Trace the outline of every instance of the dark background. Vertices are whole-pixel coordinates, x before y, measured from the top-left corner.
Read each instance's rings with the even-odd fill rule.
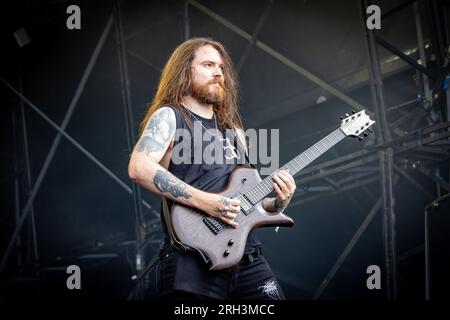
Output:
[[[352,108],[300,74],[199,9],[200,4],[270,47],[344,93],[369,110],[374,111],[368,83],[367,48],[360,2],[355,0],[333,1],[202,1],[188,6],[188,31],[185,20],[185,1],[124,1],[120,4],[131,100],[133,140],[137,137],[137,128],[156,89],[162,67],[174,48],[184,40],[186,35],[212,37],[225,45],[238,68],[240,87],[240,111],[246,128],[280,129],[280,166],[338,127],[340,115],[350,112]],[[97,298],[101,297],[122,298],[127,295],[135,269],[136,219],[133,196],[63,136],[33,201],[33,222],[28,218],[21,233],[21,246],[14,246],[2,275],[2,298],[21,296]],[[2,10],[0,41],[1,56],[0,77],[18,91],[57,125],[61,124],[113,10],[114,1],[17,1]],[[376,180],[362,187],[301,204],[293,204],[285,212],[296,221],[295,227],[274,232],[273,228],[257,230],[264,245],[264,252],[289,299],[311,299],[333,265],[380,196],[380,181]],[[127,124],[123,103],[116,29],[113,23],[91,72],[85,83],[65,131],[125,184],[132,188],[127,172],[130,151],[127,139]],[[31,185],[35,184],[57,132],[2,81],[0,85],[1,118],[0,251],[3,256],[14,229],[18,207],[23,209],[29,196],[24,139],[26,133]],[[422,191],[400,174],[394,189],[396,220],[399,299],[424,299],[424,209],[432,200],[447,192],[419,171],[407,166],[405,170],[422,187]],[[381,290],[368,290],[366,268],[370,265],[384,266],[381,209],[370,223],[322,294],[319,299],[386,299],[383,272]],[[447,120],[446,104],[441,102],[431,109],[438,117],[434,119],[420,101],[422,78],[416,70],[383,48],[379,48],[383,74],[385,104],[387,108],[409,102],[388,114],[391,122],[411,112],[411,119],[398,125],[402,130],[411,131]],[[382,21],[381,36],[416,60],[418,43],[413,9],[411,5]],[[148,264],[158,252],[162,234],[159,223],[159,199],[142,189],[142,197],[153,209],[143,208],[145,243],[145,260]],[[440,259],[434,272],[433,284],[449,276],[444,266],[449,247],[440,248],[448,231],[448,215],[443,214],[441,219],[429,221],[436,256]],[[374,145],[374,139],[346,139],[320,158],[317,163],[333,159]],[[65,291],[65,266],[76,263],[82,267],[83,290],[76,292]],[[448,182],[448,147],[445,154],[425,163],[428,168]],[[66,7],[76,3],[81,9],[81,30],[68,30]],[[424,43],[431,43],[430,25],[433,20],[423,0],[419,4],[422,22]],[[24,27],[31,42],[20,48],[12,33]],[[327,185],[322,179],[304,187],[299,184],[297,199],[308,196],[308,187]],[[147,297],[152,297],[156,279],[154,269],[145,281]],[[376,1],[383,13],[407,1]],[[432,47],[426,50],[430,68],[437,68]],[[33,224],[40,264],[33,258]],[[449,12],[447,2],[438,1],[445,15]],[[364,165],[377,168],[378,160]],[[328,98],[325,102],[316,103],[320,96]],[[397,157],[395,162],[401,166],[403,158]]]

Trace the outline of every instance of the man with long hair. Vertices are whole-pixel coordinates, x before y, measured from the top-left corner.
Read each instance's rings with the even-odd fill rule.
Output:
[[[234,220],[240,212],[239,200],[225,197],[215,193],[225,187],[232,171],[245,156],[246,146],[237,104],[237,80],[232,60],[222,44],[209,38],[194,38],[184,42],[175,49],[164,67],[156,93],[140,126],[140,137],[132,153],[128,169],[130,178],[145,188],[167,200],[170,206],[175,202],[195,208],[236,228],[239,224]],[[158,298],[171,299],[284,299],[283,293],[261,250],[261,243],[252,232],[249,233],[243,257],[239,264],[229,269],[210,271],[198,253],[179,250],[171,245],[170,236],[165,219],[161,218],[166,237],[161,252],[167,252],[162,258],[159,269]],[[287,206],[295,190],[295,182],[289,173],[279,170],[273,175],[276,197],[264,199],[262,203],[264,209],[270,212],[281,211]],[[213,161],[196,161],[195,154],[204,154],[207,147],[203,135],[211,137],[221,152],[215,152]],[[233,145],[226,133],[230,130],[235,130],[237,139]],[[196,127],[201,129],[202,136],[195,135]]]

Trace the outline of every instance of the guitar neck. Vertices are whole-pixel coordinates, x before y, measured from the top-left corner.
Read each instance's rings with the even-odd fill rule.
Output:
[[[280,168],[282,170],[288,170],[291,175],[293,176],[340,141],[346,136],[339,127],[334,131],[319,141],[302,153]],[[272,192],[273,188],[273,184],[272,175],[269,175],[258,184],[243,194],[253,205],[259,202]]]

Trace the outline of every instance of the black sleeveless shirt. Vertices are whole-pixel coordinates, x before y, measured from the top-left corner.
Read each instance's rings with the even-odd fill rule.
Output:
[[[183,113],[180,109],[175,106],[169,105],[164,106],[169,107],[175,112],[176,120],[176,130],[172,155],[168,169],[172,174],[184,182],[200,190],[210,192],[216,192],[221,190],[227,185],[229,177],[234,168],[239,164],[243,164],[245,160],[244,150],[233,144],[220,128],[216,128],[216,121],[214,117],[209,119],[193,113],[187,110],[191,124],[186,123]],[[248,236],[244,254],[247,254],[255,250],[261,243],[251,230]],[[161,211],[161,220],[166,236],[166,244],[170,243],[163,215]],[[174,203],[172,201],[168,201],[169,207]]]

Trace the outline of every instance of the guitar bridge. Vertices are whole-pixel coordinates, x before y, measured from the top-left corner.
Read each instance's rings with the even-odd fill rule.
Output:
[[[223,230],[226,224],[222,221],[210,216],[203,218],[203,221],[213,233],[217,235],[219,232]]]

